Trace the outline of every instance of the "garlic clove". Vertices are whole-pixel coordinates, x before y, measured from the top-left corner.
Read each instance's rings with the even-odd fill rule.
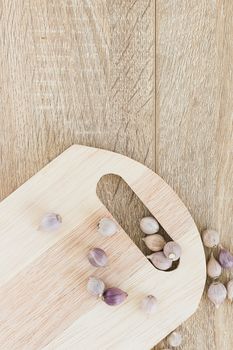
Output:
[[[105,285],[103,281],[100,279],[93,276],[92,276],[88,278],[87,289],[89,293],[95,296],[101,297],[103,294],[105,289]]]
[[[233,301],[233,279],[231,280],[227,283],[227,296],[230,301]]]
[[[221,266],[215,258],[213,254],[214,253],[212,253],[210,258],[207,264],[207,272],[208,276],[214,279],[218,278],[221,274],[222,272],[222,268]]]
[[[172,260],[167,258],[164,254],[163,252],[156,252],[146,257],[152,261],[153,265],[157,268],[161,270],[168,270],[172,265]]]
[[[54,231],[59,229],[61,225],[62,221],[62,219],[60,215],[55,213],[46,213],[41,220],[39,227],[39,230],[46,231]]]
[[[208,290],[207,295],[209,299],[215,306],[217,308],[223,303],[226,298],[227,294],[227,291],[225,287],[222,283],[218,282],[214,282],[209,286]]]
[[[104,236],[110,237],[111,236],[118,232],[118,227],[117,225],[112,219],[108,218],[102,218],[98,224],[98,232]]]
[[[180,333],[176,331],[172,332],[168,337],[167,340],[169,345],[173,347],[177,347],[181,345],[182,341],[182,337]]]
[[[141,309],[147,314],[152,314],[156,312],[157,310],[157,299],[152,295],[148,295],[142,300],[141,305]]]
[[[217,231],[210,229],[208,229],[203,231],[202,236],[203,242],[206,247],[211,248],[215,247],[219,244],[220,238],[219,233]]]
[[[150,235],[142,239],[145,243],[148,248],[152,251],[157,252],[157,251],[161,251],[166,243],[165,239],[160,235],[158,234],[153,234],[155,235]]]
[[[233,255],[226,249],[221,246],[220,247],[219,257],[218,259],[221,266],[226,269],[230,269],[233,268]]]
[[[95,267],[104,267],[106,266],[108,262],[108,258],[106,254],[103,249],[98,248],[94,248],[90,250],[88,254],[88,259],[91,265]]]
[[[182,250],[181,249],[180,245],[175,242],[171,241],[167,243],[166,243],[163,249],[164,254],[165,256],[173,261],[177,261],[180,258]]]
[[[111,306],[114,306],[118,305],[122,303],[127,299],[128,295],[127,293],[118,288],[113,287],[105,290],[103,294],[103,301],[107,304]]]
[[[159,225],[157,221],[154,217],[145,217],[141,219],[140,223],[140,227],[143,233],[148,234],[153,234],[158,232],[159,230]]]

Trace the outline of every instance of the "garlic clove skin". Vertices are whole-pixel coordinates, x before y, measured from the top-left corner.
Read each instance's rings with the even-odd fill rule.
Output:
[[[108,258],[105,252],[100,248],[94,248],[90,250],[87,257],[91,265],[95,267],[103,267],[107,266],[108,260]]]
[[[148,235],[156,233],[159,231],[159,224],[155,218],[153,217],[145,217],[141,219],[140,223],[140,227],[143,233],[147,234]]]
[[[222,272],[222,268],[221,266],[215,258],[213,254],[214,253],[212,253],[210,258],[207,264],[207,273],[209,277],[214,279],[218,278],[221,274]]]
[[[166,243],[163,249],[164,254],[165,256],[173,261],[177,261],[181,256],[182,251],[180,245],[175,242],[171,241],[167,243]]]
[[[233,268],[233,255],[226,249],[221,246],[220,245],[220,250],[218,259],[221,266],[225,269],[229,269]]]
[[[220,236],[218,232],[214,230],[210,229],[205,229],[202,234],[202,238],[203,242],[206,247],[211,248],[215,247],[219,244],[220,240]]]
[[[169,269],[172,265],[172,260],[167,258],[164,254],[163,252],[156,252],[146,257],[152,262],[155,267],[159,269],[164,271]]]
[[[207,295],[209,299],[215,306],[217,309],[225,300],[227,295],[227,291],[225,287],[222,283],[218,282],[214,282],[209,286],[208,290]]]
[[[141,307],[142,311],[149,315],[155,313],[157,310],[158,303],[156,298],[152,295],[148,295],[143,299],[141,303]]]
[[[100,279],[93,276],[92,276],[90,277],[89,277],[87,285],[87,291],[91,294],[95,296],[101,297],[103,294],[105,289],[105,285],[103,281]]]
[[[41,220],[39,227],[39,230],[46,231],[55,231],[59,229],[62,223],[62,219],[60,215],[55,213],[46,213]]]
[[[158,234],[153,234],[155,235],[150,235],[142,239],[148,248],[152,251],[157,252],[163,250],[163,248],[166,243],[165,239],[160,235]]]
[[[98,224],[98,232],[104,236],[109,237],[113,236],[114,234],[118,232],[118,227],[117,225],[112,219],[108,218],[102,218]]]
[[[228,298],[232,303],[233,299],[233,279],[231,280],[227,283],[227,296]]]
[[[180,333],[176,331],[172,332],[168,337],[167,340],[169,345],[173,347],[179,347],[181,345],[182,341],[182,337]]]
[[[107,304],[111,306],[114,306],[118,305],[122,303],[127,299],[128,295],[127,293],[118,288],[113,287],[105,290],[103,294],[103,301]]]

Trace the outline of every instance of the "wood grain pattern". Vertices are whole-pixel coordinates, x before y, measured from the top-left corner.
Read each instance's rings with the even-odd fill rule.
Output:
[[[157,175],[143,165],[119,154],[84,146],[72,146],[4,200],[0,205],[1,218],[0,223],[1,240],[0,253],[0,344],[3,349],[90,349],[149,349],[194,313],[200,300],[205,282],[205,258],[202,243],[197,229],[187,209],[168,185]],[[171,271],[162,271],[155,269],[121,227],[118,233],[112,237],[102,237],[97,231],[99,219],[110,215],[97,196],[96,187],[99,180],[104,174],[117,174],[125,180],[173,240],[182,246],[182,255],[178,267]],[[106,305],[100,300],[96,300],[88,295],[86,288],[88,277],[93,274],[100,276],[108,286],[118,286],[129,293],[127,301],[121,306],[113,308]],[[61,215],[63,222],[61,229],[57,232],[43,232],[37,229],[42,214],[52,210]],[[100,247],[106,251],[110,261],[108,267],[98,270],[90,266],[87,257],[88,250],[93,247]],[[148,294],[156,295],[159,301],[158,312],[150,318],[139,309],[140,301]]]
[[[190,210],[199,228],[212,227],[220,231],[222,243],[233,250],[232,230],[233,192],[232,178],[233,174],[232,158],[233,142],[233,80],[232,69],[233,47],[232,41],[233,29],[233,1],[183,1],[157,0],[157,138],[156,149],[157,159],[156,170],[179,194]],[[228,303],[216,311],[204,297],[199,311],[187,322],[183,325],[182,330],[185,339],[182,349],[192,350],[201,349],[229,350],[233,348],[232,324],[233,320],[232,306]],[[221,279],[225,282],[233,273],[225,273]]]

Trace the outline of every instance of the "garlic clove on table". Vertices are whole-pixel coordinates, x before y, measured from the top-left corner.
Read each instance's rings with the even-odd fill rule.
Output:
[[[112,219],[108,218],[103,218],[99,221],[98,226],[98,232],[104,236],[109,237],[113,236],[118,231],[118,227],[117,225]]]
[[[165,239],[160,235],[159,234],[155,234],[153,235],[149,235],[142,239],[146,245],[150,250],[155,252],[163,250],[163,248],[166,243]]]
[[[143,233],[147,234],[148,235],[156,233],[159,231],[159,224],[155,218],[150,216],[151,217],[145,217],[141,219],[140,223],[140,227]]]
[[[87,257],[91,265],[95,267],[104,267],[106,266],[108,262],[108,258],[105,252],[105,251],[100,248],[94,248],[90,250]]]
[[[171,241],[167,243],[166,243],[163,249],[164,254],[165,256],[173,261],[177,261],[181,256],[181,252],[182,252],[180,245],[178,243]]]
[[[46,213],[41,220],[39,227],[39,230],[46,231],[55,231],[59,229],[62,223],[62,219],[60,215],[55,213]]]
[[[155,267],[161,270],[168,270],[172,265],[172,260],[166,257],[163,252],[156,252],[146,257],[152,262]]]
[[[227,294],[227,291],[225,287],[222,283],[218,282],[214,282],[209,286],[208,290],[207,295],[210,300],[215,306],[217,308],[223,303],[226,298]]]

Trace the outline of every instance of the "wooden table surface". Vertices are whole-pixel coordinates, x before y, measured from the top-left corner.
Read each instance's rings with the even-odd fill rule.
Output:
[[[200,230],[210,226],[220,231],[222,243],[233,249],[232,227],[233,197],[233,164],[232,160],[233,132],[233,74],[232,70],[233,48],[233,2],[229,0],[111,0],[25,0],[11,1],[3,0],[0,4],[0,93],[0,154],[1,158],[0,187],[0,198],[3,199],[60,153],[74,143],[78,143],[111,150],[124,154],[145,164],[156,171],[174,188],[191,212]],[[229,350],[233,348],[233,306],[227,303],[216,312],[204,296],[198,312],[180,328],[184,338],[182,350]],[[98,194],[126,229],[132,239],[144,250],[136,221],[147,212],[122,181],[111,175],[99,184]],[[155,14],[156,8],[156,118],[154,113],[155,101]],[[154,349],[163,349],[166,345],[165,341]],[[221,277],[224,282],[230,277],[229,273]]]

